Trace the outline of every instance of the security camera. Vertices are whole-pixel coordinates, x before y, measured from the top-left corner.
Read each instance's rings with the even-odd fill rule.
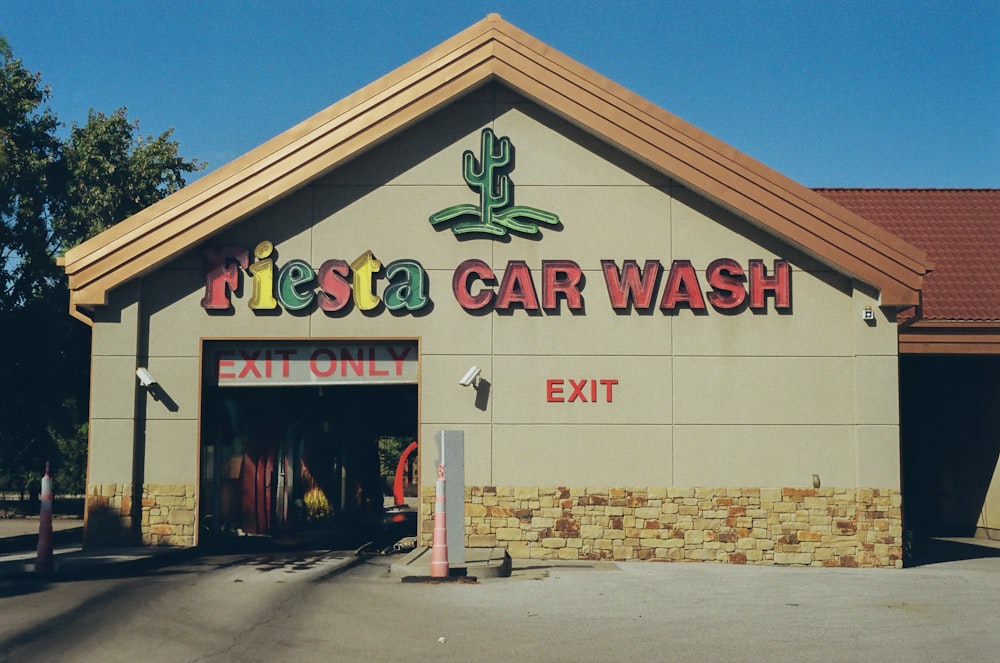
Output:
[[[136,375],[142,387],[147,388],[157,383],[157,381],[144,366],[136,369]]]
[[[482,370],[477,366],[472,366],[466,373],[458,383],[462,386],[470,386],[477,382]]]

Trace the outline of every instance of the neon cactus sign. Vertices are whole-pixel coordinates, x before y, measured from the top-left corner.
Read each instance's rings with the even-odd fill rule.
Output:
[[[470,187],[479,192],[480,202],[478,207],[471,204],[460,204],[448,207],[430,216],[429,221],[433,226],[464,218],[452,226],[452,232],[457,235],[468,233],[480,233],[503,236],[510,230],[531,235],[539,233],[539,223],[557,227],[560,221],[557,215],[533,207],[513,205],[513,189],[508,172],[512,168],[514,148],[509,138],[505,136],[498,139],[490,128],[482,130],[480,156],[478,160],[470,149],[463,153],[463,177]]]

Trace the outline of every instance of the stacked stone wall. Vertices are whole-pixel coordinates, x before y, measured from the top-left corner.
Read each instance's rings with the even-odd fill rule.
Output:
[[[708,561],[738,564],[842,567],[902,567],[901,493],[898,489],[790,488],[650,488],[506,487],[478,486],[465,488],[465,534],[467,547],[506,547],[512,558],[591,560]],[[432,544],[434,487],[423,488],[421,544]]]
[[[140,532],[141,544],[189,547],[195,545],[196,523],[196,509],[195,488],[194,484],[144,484],[142,494]],[[92,484],[88,490],[86,527],[84,540],[86,545],[127,545],[136,543],[131,514],[132,510],[133,488],[130,484],[109,484]]]
[[[132,533],[132,520],[130,514],[132,484],[110,483],[89,485],[86,500],[86,516],[84,538],[84,545],[127,545],[135,543]]]

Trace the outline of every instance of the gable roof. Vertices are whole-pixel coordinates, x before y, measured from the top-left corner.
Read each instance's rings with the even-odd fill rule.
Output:
[[[846,274],[878,288],[883,306],[917,305],[924,274],[932,268],[925,253],[821,195],[798,184],[683,121],[491,14],[447,41],[255,149],[67,252],[61,262],[69,277],[71,314],[89,322],[83,310],[106,304],[108,291],[147,273],[267,205],[295,191],[484,83],[496,80],[651,167],[658,170]]]

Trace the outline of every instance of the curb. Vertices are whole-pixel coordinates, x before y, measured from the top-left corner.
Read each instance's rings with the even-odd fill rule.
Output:
[[[202,552],[195,548],[157,550],[143,554],[133,554],[129,556],[129,552],[112,549],[88,550],[76,551],[55,555],[55,569],[52,574],[42,575],[36,574],[34,570],[35,559],[31,558],[4,562],[0,560],[0,580],[25,580],[30,579],[55,582],[116,577],[180,562],[196,557]]]
[[[35,551],[38,543],[39,534],[37,532],[26,534],[4,537],[0,537],[0,555],[24,553]],[[80,546],[83,536],[83,526],[81,526],[52,531],[53,544],[59,546]]]

